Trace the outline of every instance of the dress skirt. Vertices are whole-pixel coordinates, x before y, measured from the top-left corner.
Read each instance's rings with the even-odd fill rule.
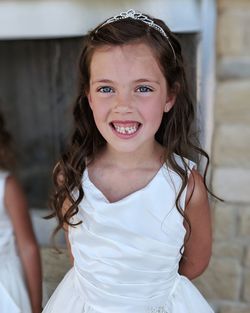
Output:
[[[0,313],[31,313],[31,307],[27,290],[24,279],[21,263],[19,257],[15,255],[8,255],[2,256],[0,255],[0,308]]]

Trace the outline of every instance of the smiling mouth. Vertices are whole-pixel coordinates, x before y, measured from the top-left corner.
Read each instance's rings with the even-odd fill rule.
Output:
[[[140,127],[142,124],[138,122],[123,123],[113,122],[111,123],[110,123],[113,129],[117,132],[124,135],[131,135],[137,132]]]

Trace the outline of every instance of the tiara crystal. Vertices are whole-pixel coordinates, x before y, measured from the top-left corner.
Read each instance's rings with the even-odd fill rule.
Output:
[[[129,18],[140,21],[155,29],[156,30],[161,33],[161,35],[165,37],[167,40],[173,52],[175,60],[176,60],[176,55],[173,47],[169,38],[165,32],[162,27],[157,24],[147,16],[139,12],[135,12],[135,10],[131,9],[127,10],[129,11],[123,12],[122,12],[118,15],[112,17],[107,20],[97,28],[96,33],[97,33],[99,29],[108,24],[121,20]]]

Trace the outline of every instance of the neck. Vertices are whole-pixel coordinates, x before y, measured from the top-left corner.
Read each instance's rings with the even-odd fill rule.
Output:
[[[100,158],[107,164],[114,165],[122,169],[129,169],[151,167],[159,167],[164,161],[164,149],[159,143],[155,142],[149,147],[143,148],[138,151],[128,152],[121,152],[116,150],[109,146],[106,146],[100,154]]]

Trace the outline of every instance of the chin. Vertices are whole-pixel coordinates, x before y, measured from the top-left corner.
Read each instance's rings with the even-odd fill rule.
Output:
[[[117,152],[122,153],[135,153],[138,149],[139,148],[131,147],[119,147],[115,146],[117,147],[113,147],[111,148]]]
[[[133,154],[144,151],[147,149],[147,144],[143,144],[129,142],[125,142],[123,143],[118,143],[114,144],[112,143],[108,143],[108,146],[113,150],[118,153],[123,153],[123,154],[127,153],[130,154],[134,153]]]

